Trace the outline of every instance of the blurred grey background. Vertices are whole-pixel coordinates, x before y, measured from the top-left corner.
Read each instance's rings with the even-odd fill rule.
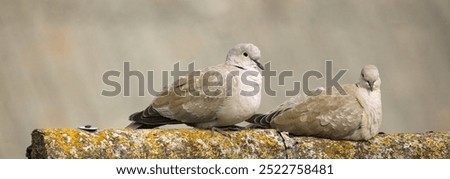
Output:
[[[113,89],[102,82],[102,74],[109,70],[121,71],[121,76],[112,80],[123,81],[123,61],[129,61],[133,70],[144,72],[151,70],[156,72],[154,83],[155,89],[161,89],[161,70],[171,70],[176,62],[180,62],[182,69],[186,69],[189,63],[195,61],[197,69],[223,62],[229,48],[240,42],[252,42],[261,49],[263,63],[271,62],[273,70],[294,70],[296,76],[287,79],[287,86],[278,86],[275,78],[270,85],[279,93],[274,97],[263,95],[260,112],[265,112],[287,99],[283,90],[293,88],[291,82],[300,80],[305,71],[313,69],[325,72],[325,60],[334,60],[334,73],[339,69],[349,69],[340,82],[351,83],[357,80],[361,68],[366,64],[375,64],[380,68],[382,81],[383,121],[382,130],[388,133],[436,131],[450,131],[450,125],[450,7],[450,0],[382,0],[372,1],[350,0],[270,1],[213,0],[181,1],[154,0],[148,1],[106,0],[102,1],[80,0],[75,1],[43,0],[0,0],[0,154],[0,158],[24,158],[26,148],[30,143],[30,132],[36,128],[73,128],[85,124],[91,124],[103,128],[122,128],[128,124],[128,117],[131,113],[144,109],[153,97],[147,93],[145,97],[138,97],[137,79],[132,78],[131,97],[103,97],[100,91]],[[323,86],[325,81],[312,79],[311,87]]]

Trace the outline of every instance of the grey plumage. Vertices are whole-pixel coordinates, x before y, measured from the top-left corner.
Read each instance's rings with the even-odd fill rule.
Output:
[[[129,119],[133,122],[128,128],[151,128],[166,124],[178,124],[182,123],[199,128],[208,128],[228,126],[236,124],[245,120],[252,116],[260,106],[260,92],[254,94],[249,96],[241,95],[241,90],[250,91],[255,88],[260,88],[262,83],[261,75],[257,68],[263,68],[259,61],[261,56],[258,48],[252,44],[239,44],[229,50],[225,64],[208,67],[199,71],[190,73],[186,76],[182,77],[156,97],[151,104],[146,110],[133,114]],[[254,72],[246,78],[252,82],[250,85],[242,83],[241,75],[248,72]],[[211,75],[212,73],[219,74],[222,78],[215,76],[209,76],[209,78],[203,78],[206,74]],[[204,81],[205,80],[219,84],[212,86]],[[209,90],[213,92],[207,94],[204,90]],[[224,82],[221,85],[220,81]]]
[[[263,127],[276,129],[280,131],[286,131],[294,135],[307,136],[313,136],[334,139],[363,140],[368,140],[377,134],[380,127],[382,119],[380,81],[378,70],[374,65],[367,65],[362,70],[361,76],[358,83],[342,85],[347,94],[341,94],[335,89],[331,89],[333,94],[327,95],[323,90],[318,96],[307,96],[303,95],[290,99],[295,103],[287,103],[291,105],[280,105],[276,110],[264,115],[255,115],[247,121]]]

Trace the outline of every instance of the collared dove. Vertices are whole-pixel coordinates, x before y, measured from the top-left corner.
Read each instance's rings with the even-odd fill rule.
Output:
[[[126,128],[152,128],[167,124],[179,124],[183,123],[193,127],[204,129],[213,129],[217,127],[228,127],[244,121],[254,115],[260,105],[261,94],[260,89],[262,82],[262,78],[260,73],[257,68],[264,69],[259,60],[261,56],[260,51],[255,45],[247,43],[248,44],[239,44],[230,49],[226,58],[225,64],[221,64],[205,68],[199,71],[194,71],[176,81],[168,88],[162,91],[145,110],[133,114],[128,118],[133,122]]]
[[[316,96],[307,96],[303,94],[292,98],[279,106],[267,114],[256,114],[246,121],[263,127],[276,129],[280,131],[285,131],[294,135],[305,136],[312,136],[333,139],[358,140],[368,140],[377,134],[381,124],[382,118],[381,93],[380,88],[381,82],[377,67],[373,65],[367,65],[362,69],[360,80],[354,84],[346,84],[342,86],[346,94],[341,94],[333,87],[331,95],[326,95],[324,88],[316,91],[321,93]]]

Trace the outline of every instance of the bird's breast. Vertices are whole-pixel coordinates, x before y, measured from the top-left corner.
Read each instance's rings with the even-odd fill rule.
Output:
[[[362,93],[365,104],[365,111],[367,116],[367,120],[366,129],[365,129],[367,134],[371,137],[375,136],[378,132],[381,126],[382,116],[381,95],[380,91],[374,91],[372,92],[366,93]]]
[[[259,72],[257,73],[252,73],[249,75],[244,72],[239,74],[241,75],[233,79],[232,92],[231,96],[227,96],[223,106],[219,109],[217,114],[218,118],[218,123],[222,123],[222,125],[232,125],[243,121],[251,117],[258,109],[260,105],[261,99],[261,90],[262,78]]]

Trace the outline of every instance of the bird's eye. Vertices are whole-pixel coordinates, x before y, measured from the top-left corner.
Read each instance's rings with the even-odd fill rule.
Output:
[[[364,79],[364,74],[362,73],[361,74],[361,75]]]
[[[246,57],[248,57],[248,53],[246,52],[245,52],[242,54]]]

